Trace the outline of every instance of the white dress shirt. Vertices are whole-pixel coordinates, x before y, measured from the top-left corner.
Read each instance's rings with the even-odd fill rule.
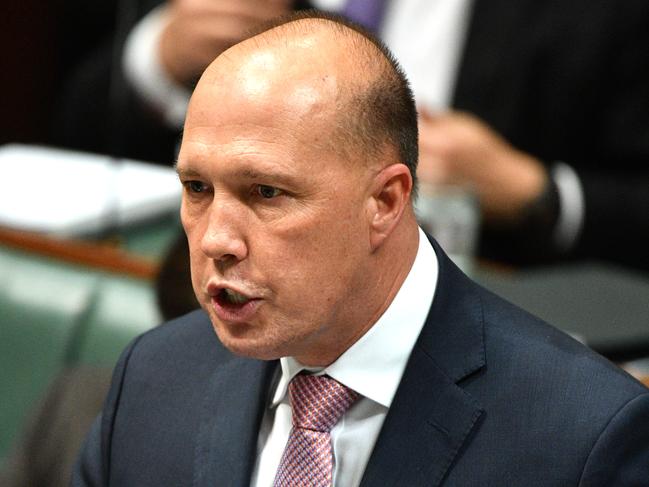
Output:
[[[287,391],[290,380],[302,370],[328,375],[361,395],[360,399],[347,411],[331,431],[334,460],[333,483],[338,486],[353,487],[359,485],[380,430],[404,371],[408,359],[427,317],[434,295],[437,281],[438,267],[436,255],[424,232],[419,229],[419,247],[413,266],[393,301],[373,327],[335,361],[324,369],[306,368],[290,357],[280,359],[281,373],[277,378],[272,400],[263,418],[258,444],[258,454],[251,485],[255,487],[268,487],[272,484],[291,430],[291,411]]]

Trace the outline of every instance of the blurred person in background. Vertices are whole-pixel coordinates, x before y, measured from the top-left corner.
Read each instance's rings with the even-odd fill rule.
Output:
[[[461,0],[450,2],[423,0],[315,0],[310,4],[285,0],[171,0],[165,3],[154,0],[124,0],[117,58],[97,52],[71,79],[60,126],[62,144],[169,164],[173,161],[191,87],[206,65],[223,50],[245,37],[250,28],[290,9],[313,7],[340,12],[378,32],[397,56],[412,81],[420,113],[420,178],[423,183],[468,186],[477,194],[482,210],[481,256],[521,265],[577,258],[604,259],[649,270],[649,128],[649,28],[649,2],[632,0],[621,3],[581,0],[567,3],[556,0]]]

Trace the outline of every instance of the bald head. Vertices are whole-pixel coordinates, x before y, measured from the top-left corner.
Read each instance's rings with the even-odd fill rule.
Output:
[[[227,90],[227,96],[239,96],[262,103],[279,95],[283,98],[286,113],[302,118],[328,116],[326,131],[321,131],[314,138],[314,142],[344,155],[347,159],[382,166],[396,162],[405,163],[415,182],[417,162],[417,117],[413,97],[404,74],[387,48],[370,33],[338,16],[312,11],[295,13],[262,26],[247,39],[226,51],[209,66],[198,87],[211,86]]]

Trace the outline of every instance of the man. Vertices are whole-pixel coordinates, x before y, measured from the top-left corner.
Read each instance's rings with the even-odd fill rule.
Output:
[[[649,391],[614,366],[570,338],[485,291],[467,279],[417,227],[412,205],[417,157],[416,113],[407,82],[383,47],[353,28],[319,14],[296,15],[223,52],[204,73],[191,100],[177,167],[184,189],[181,215],[190,246],[193,287],[205,312],[196,312],[143,335],[126,350],[120,360],[101,419],[95,423],[80,458],[72,485],[255,485],[394,485],[567,486],[645,485],[649,476]]]
[[[649,211],[646,168],[649,157],[649,60],[644,50],[649,41],[649,4],[643,0],[631,0],[618,4],[606,1],[519,0],[434,2],[427,0],[363,0],[363,5],[384,4],[383,19],[374,27],[396,55],[411,80],[420,110],[420,179],[424,182],[468,185],[474,188],[482,206],[481,255],[513,263],[539,263],[568,258],[604,259],[649,270],[649,227],[645,216]],[[87,64],[71,85],[62,127],[66,144],[168,163],[172,161],[190,87],[209,61],[228,46],[244,38],[250,27],[290,8],[305,8],[307,2],[244,0],[139,0],[140,15],[159,4],[129,33],[121,62],[112,71],[124,98],[122,104],[105,104],[110,55]],[[359,0],[313,0],[312,7],[352,14]],[[117,121],[116,128],[106,133],[96,129],[112,117]],[[87,104],[89,97],[99,102]]]

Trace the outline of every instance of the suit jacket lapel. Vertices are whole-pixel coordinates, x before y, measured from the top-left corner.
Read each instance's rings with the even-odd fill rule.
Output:
[[[483,412],[479,404],[456,383],[479,370],[485,363],[481,304],[474,285],[451,263],[438,246],[434,243],[440,266],[436,295],[424,328],[415,346],[363,477],[362,486],[417,485],[440,485],[452,466],[462,446],[466,443]]]
[[[249,486],[256,455],[258,433],[268,396],[269,388],[277,362],[270,362],[234,357],[220,366],[213,376],[202,412],[203,417],[198,435],[195,454],[194,487],[232,486]]]

